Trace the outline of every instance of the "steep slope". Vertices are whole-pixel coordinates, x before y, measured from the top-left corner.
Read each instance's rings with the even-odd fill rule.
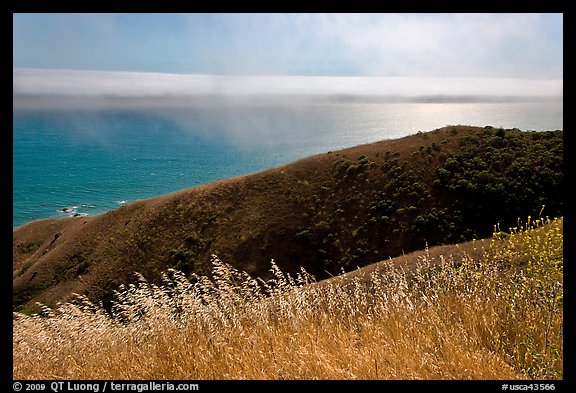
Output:
[[[452,126],[433,131],[317,155],[280,167],[245,176],[215,182],[163,196],[135,202],[98,216],[33,222],[13,231],[13,303],[18,308],[31,309],[37,301],[48,305],[67,300],[74,291],[107,302],[113,289],[134,279],[134,272],[139,272],[152,281],[157,281],[161,272],[171,267],[190,273],[208,273],[211,254],[253,275],[267,275],[270,259],[275,259],[282,270],[290,272],[303,266],[318,278],[420,249],[427,245],[443,244],[490,236],[495,222],[501,221],[503,226],[514,225],[518,217],[538,214],[544,204],[548,215],[562,215],[562,132],[531,132],[462,126]]]

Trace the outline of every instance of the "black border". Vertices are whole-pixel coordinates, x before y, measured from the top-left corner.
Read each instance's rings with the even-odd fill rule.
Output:
[[[568,9],[568,1],[553,1],[528,3],[515,1],[503,2],[482,1],[478,2],[449,1],[439,2],[354,2],[353,4],[333,1],[326,5],[320,2],[308,3],[304,6],[291,2],[289,6],[270,2],[266,4],[224,3],[217,5],[213,2],[202,5],[197,3],[177,2],[167,3],[117,2],[111,5],[103,3],[61,2],[59,3],[33,0],[9,4],[9,10],[3,16],[3,25],[6,29],[13,24],[12,13],[21,12],[200,12],[327,12],[410,12],[559,12],[570,19],[571,13]],[[574,273],[573,260],[570,255],[573,251],[573,243],[569,241],[564,250],[567,262],[565,266],[565,290],[564,381],[442,381],[431,380],[421,381],[235,381],[171,381],[173,382],[197,382],[201,391],[228,389],[259,389],[268,391],[272,389],[286,388],[291,389],[391,389],[396,392],[402,389],[424,391],[430,389],[438,389],[461,392],[466,389],[480,389],[487,392],[496,391],[501,392],[503,384],[518,385],[533,383],[553,383],[557,391],[565,391],[567,387],[573,385],[575,368],[572,354],[574,326],[572,320],[574,310],[572,278]],[[574,225],[576,221],[574,209],[575,198],[566,198],[573,193],[570,188],[576,166],[575,157],[571,151],[575,145],[573,131],[569,131],[565,136],[565,224],[565,237],[575,240]],[[2,361],[0,368],[8,380],[4,386],[13,386],[12,333],[11,327],[10,334],[3,334],[2,356],[7,357],[6,361]],[[6,267],[5,277],[9,277],[7,261],[11,258],[8,229],[12,227],[12,213],[3,213],[5,218],[5,252],[3,260]],[[2,178],[10,187],[10,192],[2,195],[12,197],[12,167],[11,152],[2,155],[5,173]],[[2,299],[10,299],[12,285],[7,283],[2,287]],[[10,303],[2,301],[6,306],[2,316],[8,326]],[[7,151],[12,145],[11,131],[2,145]],[[564,60],[566,66],[572,62],[566,56]],[[6,69],[3,75],[7,79],[10,71]],[[570,23],[564,22],[565,33]],[[374,10],[379,5],[385,9]],[[565,76],[564,82],[568,82],[570,78]],[[563,35],[573,37],[573,33]],[[144,381],[131,381],[139,384]],[[22,381],[22,383],[29,383],[34,381]],[[53,381],[35,381],[49,383]],[[277,8],[286,7],[292,10]],[[355,10],[350,10],[351,4]],[[566,69],[571,70],[570,64]],[[8,200],[4,206],[8,207]]]

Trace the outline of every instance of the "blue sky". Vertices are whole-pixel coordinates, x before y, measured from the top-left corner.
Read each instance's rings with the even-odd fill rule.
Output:
[[[418,78],[473,78],[510,78],[528,80],[553,80],[560,84],[563,77],[563,14],[517,14],[13,14],[13,46],[14,90],[16,94],[23,85],[30,90],[31,82],[43,88],[61,83],[63,89],[70,87],[61,73],[53,74],[45,70],[84,70],[85,74],[74,74],[75,84],[85,75],[87,80],[103,76],[93,71],[113,71],[117,74],[106,74],[111,83],[121,90],[131,88],[136,82],[129,73],[151,77],[148,73],[209,75],[214,77],[231,76],[284,76]],[[202,80],[201,86],[222,86],[226,80],[222,78],[216,83],[212,80]],[[285,88],[296,79],[284,79],[279,83]],[[35,79],[29,71],[21,69],[38,69]],[[298,79],[304,87],[309,80]],[[124,79],[124,85],[115,82]]]
[[[562,78],[563,14],[14,14],[13,67],[35,68],[134,71],[199,74],[298,75],[414,76]]]

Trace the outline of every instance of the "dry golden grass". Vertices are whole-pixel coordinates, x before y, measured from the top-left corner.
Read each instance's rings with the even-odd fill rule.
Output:
[[[14,379],[417,379],[562,379],[562,218],[537,231],[520,229],[503,239],[495,237],[482,260],[424,257],[416,270],[405,271],[391,264],[367,282],[355,279],[319,285],[305,271],[293,277],[284,274],[272,263],[275,278],[267,282],[255,279],[214,258],[214,278],[194,277],[191,282],[178,271],[167,271],[164,285],[159,287],[140,280],[138,284],[119,289],[117,303],[111,315],[82,297],[55,310],[46,308],[41,314],[32,316],[14,314]],[[520,254],[528,261],[520,268],[514,263]],[[529,244],[533,254],[526,254]]]

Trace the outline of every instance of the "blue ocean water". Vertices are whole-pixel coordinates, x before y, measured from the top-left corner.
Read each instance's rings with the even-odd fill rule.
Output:
[[[78,215],[94,215],[136,200],[165,194],[211,181],[250,173],[284,164],[306,156],[379,140],[396,138],[449,125],[459,124],[513,128],[537,131],[563,129],[563,107],[561,103],[311,103],[297,105],[234,105],[163,109],[46,111],[13,110],[13,228],[33,220]]]

